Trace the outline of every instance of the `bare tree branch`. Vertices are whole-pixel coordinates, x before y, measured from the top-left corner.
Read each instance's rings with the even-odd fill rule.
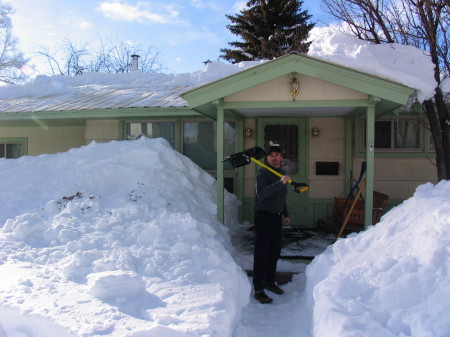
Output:
[[[99,37],[100,45],[96,51],[92,51],[89,44],[93,44],[95,40],[89,42],[79,46],[69,40],[65,40],[60,49],[55,51],[51,52],[47,46],[40,46],[36,54],[44,58],[48,65],[49,69],[51,75],[60,74],[75,76],[88,72],[121,73],[126,73],[132,71],[132,62],[131,55],[136,54],[140,56],[139,63],[139,70],[145,73],[151,73],[163,71],[163,66],[160,60],[160,55],[158,50],[153,46],[149,46],[145,50],[139,45],[129,43],[124,40],[118,40],[106,43]]]
[[[0,1],[0,82],[8,84],[17,84],[23,82],[27,77],[22,71],[22,67],[24,67],[28,61],[20,51],[18,51],[16,46],[17,40],[12,35],[11,31],[12,27],[10,17],[13,12],[10,6],[7,5]]]
[[[449,124],[450,116],[445,94],[441,91],[439,84],[450,75],[449,52],[449,29],[450,0],[322,0],[324,11],[334,17],[341,23],[345,23],[354,36],[377,44],[388,43],[398,43],[415,46],[428,52],[435,67],[434,78],[438,84],[433,98],[423,102],[423,111],[427,118],[427,122],[432,134],[436,150],[436,163],[438,180],[450,179],[450,143],[449,136],[450,128]]]

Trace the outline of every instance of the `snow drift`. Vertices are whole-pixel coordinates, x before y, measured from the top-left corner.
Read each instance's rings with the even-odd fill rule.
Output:
[[[314,260],[307,268],[307,283],[306,294],[313,317],[314,336],[358,336],[373,337],[403,336],[442,337],[449,336],[450,324],[448,317],[450,310],[450,181],[443,181],[434,186],[430,183],[418,187],[413,197],[395,208],[385,215],[380,223],[363,233],[337,242]]]
[[[251,296],[249,279],[235,261],[244,260],[251,265],[248,257],[236,256],[229,237],[231,231],[216,221],[215,179],[172,148],[162,139],[142,139],[135,141],[94,144],[62,153],[0,161],[0,260],[0,337],[93,337],[98,335],[144,337],[212,336],[217,337],[288,336],[305,337],[382,336],[447,337],[450,326],[448,315],[450,308],[450,182],[444,180],[435,186],[430,183],[418,187],[414,196],[386,214],[380,223],[365,232],[340,240],[314,259],[307,268],[284,287],[286,294],[274,297],[274,303],[268,306],[257,303]],[[236,209],[236,197],[227,194],[227,210]],[[236,221],[235,212],[226,212]]]
[[[0,170],[3,176],[0,196],[2,230],[0,234],[0,318],[0,336],[9,336],[8,331],[33,330],[31,326],[37,325],[44,329],[41,336],[50,336],[50,331],[54,331],[54,335],[86,336],[102,334],[113,336],[230,336],[242,308],[249,302],[250,285],[247,277],[234,261],[227,229],[216,220],[215,179],[188,159],[177,152],[163,139],[142,139],[135,141],[95,144],[54,155],[45,155],[0,161]],[[235,207],[236,199],[228,195],[228,206]],[[30,319],[19,319],[18,311]],[[50,323],[55,329],[43,328]],[[31,318],[40,322],[31,324]]]

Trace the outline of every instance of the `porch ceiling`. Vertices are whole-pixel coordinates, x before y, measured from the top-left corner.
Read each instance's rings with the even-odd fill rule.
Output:
[[[327,107],[293,108],[277,108],[249,108],[235,109],[233,110],[242,116],[247,118],[266,117],[271,117],[275,116],[280,117],[304,117],[308,116],[327,117],[345,116],[350,114],[356,109],[353,107]]]
[[[368,100],[364,100],[358,101],[346,101],[338,102],[334,101],[306,102],[295,101],[285,102],[242,102],[222,103],[223,107],[228,115],[232,115],[237,118],[280,117],[354,117],[365,113],[368,106],[373,104]],[[378,118],[403,106],[387,100],[380,100],[375,106],[375,117]],[[210,103],[198,107],[194,110],[213,119],[217,119],[217,105]]]

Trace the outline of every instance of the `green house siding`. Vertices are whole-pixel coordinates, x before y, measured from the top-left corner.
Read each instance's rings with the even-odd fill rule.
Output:
[[[254,197],[251,191],[255,170],[243,169],[232,170],[221,162],[229,150],[226,146],[226,123],[232,121],[234,126],[236,152],[255,146],[265,146],[263,138],[265,123],[286,123],[299,126],[300,170],[296,178],[312,185],[310,191],[292,198],[291,205],[298,206],[298,224],[306,228],[314,227],[319,218],[330,215],[334,197],[348,192],[348,182],[358,173],[362,161],[367,161],[366,214],[371,214],[371,196],[374,189],[392,196],[388,204],[393,205],[410,196],[416,185],[433,179],[432,151],[428,151],[428,137],[424,134],[425,153],[374,152],[362,150],[360,145],[363,140],[367,145],[375,142],[374,127],[377,120],[391,113],[406,103],[415,90],[398,83],[304,55],[291,54],[269,61],[180,94],[174,106],[184,105],[180,97],[186,101],[186,106],[174,107],[129,107],[105,109],[88,109],[57,111],[15,112],[7,111],[0,114],[0,131],[2,137],[27,138],[28,154],[52,153],[83,145],[92,141],[123,140],[127,138],[126,131],[127,123],[166,122],[174,123],[174,137],[171,142],[176,150],[183,153],[184,147],[183,126],[185,122],[207,121],[216,125],[215,135],[210,135],[210,141],[215,147],[214,165],[208,171],[217,178],[218,220],[224,221],[224,187],[233,181],[232,188],[242,203],[239,212],[240,221],[252,221]],[[338,161],[340,166],[339,177],[318,177],[312,172],[315,161]],[[285,89],[293,75],[303,81],[299,96],[292,98]],[[320,137],[312,140],[311,129],[314,121],[321,125]],[[249,124],[254,134],[249,138],[243,134]],[[61,130],[68,131],[70,140],[55,135],[61,134]],[[304,95],[309,84],[311,96]],[[333,126],[339,129],[338,135],[333,134]],[[329,147],[340,154],[326,152]],[[365,219],[366,225],[371,223],[370,216]],[[245,97],[250,92],[252,97]]]

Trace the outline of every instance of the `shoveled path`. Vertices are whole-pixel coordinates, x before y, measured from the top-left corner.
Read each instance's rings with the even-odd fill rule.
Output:
[[[312,337],[311,326],[311,315],[306,308],[305,298],[303,292],[306,280],[304,273],[299,273],[293,277],[293,281],[281,286],[285,291],[283,295],[278,295],[268,292],[266,293],[275,300],[269,304],[261,304],[252,297],[249,304],[243,311],[241,317],[233,334],[233,337]]]

